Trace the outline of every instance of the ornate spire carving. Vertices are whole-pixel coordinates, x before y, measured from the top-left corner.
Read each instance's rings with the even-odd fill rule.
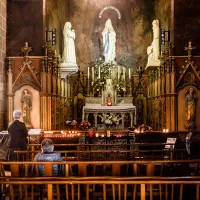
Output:
[[[193,42],[189,41],[188,43],[188,47],[185,47],[185,50],[188,51],[188,60],[190,63],[192,55],[192,50],[193,50],[197,47],[192,47],[192,44],[191,43]]]
[[[28,42],[25,42],[25,46],[21,48],[21,51],[24,53],[25,61],[28,61],[28,57],[27,59],[29,52],[33,51],[32,50],[32,47],[30,47],[28,46]]]
[[[45,52],[45,56],[47,56],[48,52],[48,47],[47,42],[42,46]]]

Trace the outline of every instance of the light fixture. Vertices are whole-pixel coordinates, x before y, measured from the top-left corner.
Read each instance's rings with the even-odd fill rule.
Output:
[[[52,29],[50,32],[50,30],[46,30],[46,42],[52,42],[52,45],[55,45],[56,43],[56,29]],[[50,33],[52,34],[49,34]]]

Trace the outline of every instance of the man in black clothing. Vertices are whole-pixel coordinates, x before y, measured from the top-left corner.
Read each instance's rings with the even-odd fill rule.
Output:
[[[14,121],[9,124],[8,128],[9,138],[10,136],[8,147],[10,148],[9,153],[8,159],[11,161],[15,161],[16,160],[16,156],[14,152],[14,150],[25,150],[27,146],[28,138],[27,140],[28,133],[27,129],[24,123],[20,121],[19,122],[21,115],[21,111],[19,110],[15,110],[13,113],[13,115]]]

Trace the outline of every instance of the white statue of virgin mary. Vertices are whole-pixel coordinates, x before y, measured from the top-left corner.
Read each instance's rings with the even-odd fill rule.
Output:
[[[153,40],[150,46],[148,46],[147,50],[148,58],[147,67],[150,66],[159,66],[160,64],[159,55],[160,57],[160,35],[159,20],[153,20],[152,24],[153,34]]]
[[[72,63],[76,64],[76,59],[75,46],[74,42],[75,38],[75,33],[73,29],[72,28],[71,30],[72,26],[70,22],[66,22],[64,26],[63,34],[64,40],[64,48],[62,58],[65,64],[66,63]]]
[[[115,62],[116,54],[116,33],[112,25],[111,19],[107,19],[107,21],[106,21],[104,29],[102,33],[103,39],[103,54],[105,58],[105,62]]]
[[[76,63],[75,42],[74,44],[75,38],[75,33],[73,29],[72,28],[71,30],[72,26],[70,22],[66,22],[64,26],[63,33],[64,47],[62,57],[63,62],[60,65],[61,74],[61,78],[65,78],[69,75],[71,75],[77,72],[78,72],[79,69]]]

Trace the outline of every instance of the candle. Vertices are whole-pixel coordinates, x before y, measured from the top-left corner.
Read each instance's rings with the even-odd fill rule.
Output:
[[[94,67],[92,67],[92,81],[94,81]]]
[[[90,138],[93,137],[93,131],[91,129],[89,132],[89,136]]]
[[[99,80],[100,78],[100,65],[99,67]]]
[[[163,129],[164,134],[166,131],[166,129]]]
[[[110,137],[110,130],[107,130],[107,137]]]
[[[104,103],[103,98],[104,100],[103,88],[102,91],[102,106]]]
[[[118,81],[120,78],[120,66],[118,66]]]
[[[125,71],[126,71],[125,67],[123,67],[123,80],[125,80]]]
[[[90,68],[88,66],[88,79],[89,81],[90,73]]]
[[[129,69],[129,81],[131,79],[130,68]]]

